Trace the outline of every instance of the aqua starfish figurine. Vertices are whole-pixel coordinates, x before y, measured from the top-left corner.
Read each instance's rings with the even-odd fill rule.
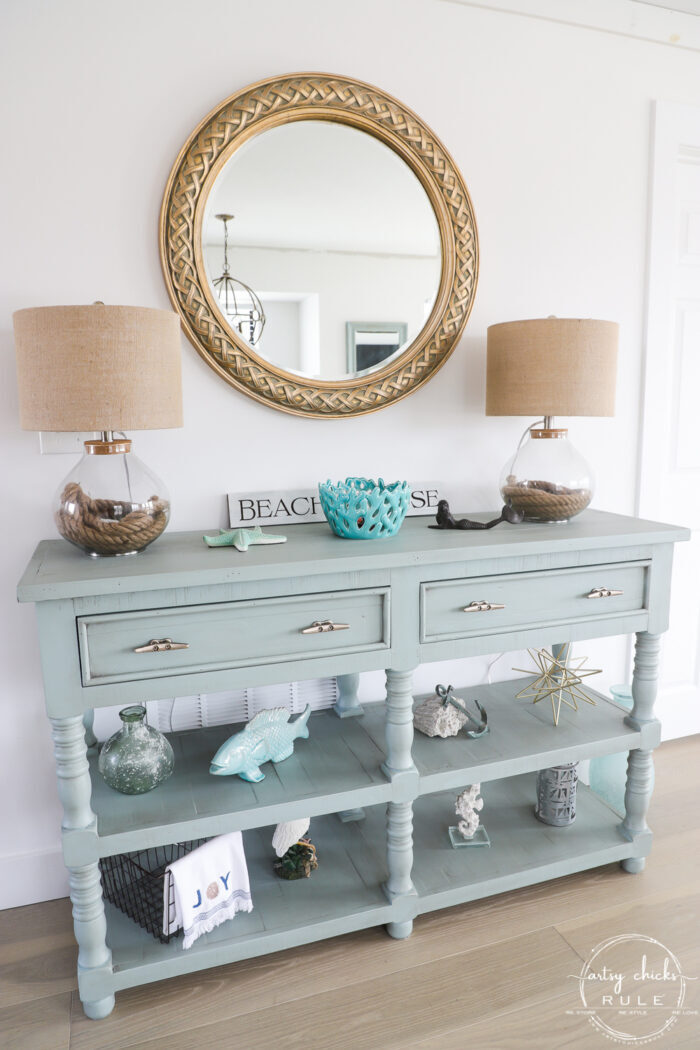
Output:
[[[234,546],[238,551],[246,552],[251,545],[264,544],[277,544],[286,542],[287,537],[263,532],[259,525],[251,528],[239,528],[232,530],[220,530],[219,534],[214,536],[204,535],[203,539],[206,544],[211,547]]]

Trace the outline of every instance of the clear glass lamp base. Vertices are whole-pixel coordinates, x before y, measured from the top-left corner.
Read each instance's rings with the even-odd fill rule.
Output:
[[[533,428],[513,458],[506,465],[501,476],[500,488],[504,502],[523,514],[525,521],[552,524],[564,524],[588,507],[593,495],[594,483],[592,471],[583,458],[569,442],[567,429],[561,428]]]
[[[67,540],[93,557],[126,556],[138,553],[156,539],[167,526],[170,509],[169,499],[163,484],[130,450],[131,444],[128,439],[117,440],[111,439],[85,442],[85,455],[62,483],[55,499],[55,520],[59,533]]]

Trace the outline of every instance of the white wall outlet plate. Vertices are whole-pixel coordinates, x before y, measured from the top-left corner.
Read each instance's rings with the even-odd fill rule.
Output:
[[[98,432],[87,432],[83,433],[69,432],[39,432],[40,454],[67,454],[80,455],[83,451],[83,445],[86,440],[96,439],[100,436]]]

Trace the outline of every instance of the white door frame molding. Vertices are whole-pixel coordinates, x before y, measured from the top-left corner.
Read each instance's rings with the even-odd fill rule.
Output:
[[[642,422],[639,446],[638,513],[644,517],[686,525],[692,529],[691,543],[678,545],[675,556],[670,629],[665,639],[658,706],[666,737],[700,732],[700,445],[697,418],[700,395],[700,107],[669,102],[655,102],[652,120],[651,167]]]

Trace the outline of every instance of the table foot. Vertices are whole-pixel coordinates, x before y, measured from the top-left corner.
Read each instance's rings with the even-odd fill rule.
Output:
[[[386,925],[386,930],[390,937],[394,939],[404,939],[409,937],[412,932],[413,927],[413,923],[412,919],[404,922],[393,922]]]
[[[646,858],[627,858],[621,861],[621,865],[622,869],[629,873],[636,874],[644,870],[646,862]]]
[[[85,1014],[89,1019],[96,1020],[101,1020],[108,1016],[114,1008],[115,1004],[115,996],[111,995],[98,1000],[82,1003],[83,1009]]]

